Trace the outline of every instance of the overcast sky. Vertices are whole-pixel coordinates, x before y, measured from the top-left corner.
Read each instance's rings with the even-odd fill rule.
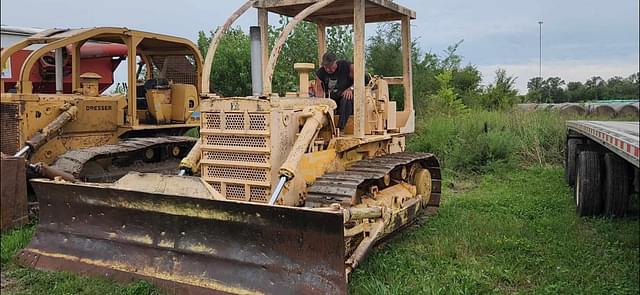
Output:
[[[485,84],[492,81],[494,71],[499,67],[518,77],[517,84],[521,92],[526,92],[526,81],[538,75],[538,21],[543,19],[542,34],[542,76],[559,76],[568,81],[584,80],[597,74],[605,78],[617,75],[625,77],[639,70],[639,0],[540,0],[536,1],[494,0],[475,1],[471,0],[399,0],[395,1],[416,11],[418,19],[412,22],[413,37],[418,39],[423,50],[440,54],[449,45],[464,39],[459,51],[465,62],[477,65],[482,72]],[[78,1],[27,0],[1,0],[1,23],[5,25],[51,28],[106,26],[125,26],[131,28],[186,37],[196,42],[198,30],[210,30],[223,23],[230,13],[245,1],[208,1],[185,0],[175,1],[88,0]],[[245,29],[256,23],[255,12],[250,12],[237,23]],[[367,27],[371,31],[376,27]]]

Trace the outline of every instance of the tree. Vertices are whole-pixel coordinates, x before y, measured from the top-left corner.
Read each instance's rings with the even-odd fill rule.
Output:
[[[603,91],[606,86],[606,81],[599,76],[594,76],[586,81],[584,84],[585,88],[585,100],[598,100],[603,98]]]
[[[351,25],[345,25],[343,26],[334,26],[328,27],[326,32],[327,52],[333,52],[339,59],[352,60],[353,58],[353,30]]]
[[[372,73],[387,76],[402,76],[402,60],[400,26],[398,23],[385,23],[377,27],[375,34],[368,39],[366,62],[367,62],[367,70]]]
[[[436,75],[441,72],[440,61],[437,55],[429,52],[424,54],[420,60],[418,58],[416,53],[416,58],[413,63],[413,73],[414,107],[416,112],[420,114],[427,111],[427,100],[429,96],[435,94],[441,85],[436,78]]]
[[[456,43],[447,47],[444,51],[445,55],[441,62],[441,67],[445,70],[454,70],[460,67],[462,60],[462,56],[457,54],[457,50],[464,40],[461,40]]]
[[[518,91],[515,88],[515,84],[516,78],[507,74],[506,70],[502,69],[499,69],[495,71],[496,76],[494,82],[488,86],[482,98],[482,104],[486,109],[495,110],[505,110],[513,107],[517,100]]]
[[[446,70],[436,76],[436,80],[440,83],[440,87],[437,92],[429,97],[428,102],[428,107],[432,113],[438,113],[448,115],[448,116],[455,115],[465,112],[467,108],[459,98],[451,84],[453,78],[453,74],[451,70]]]
[[[306,63],[314,63],[318,60],[317,41],[317,29],[315,24],[303,21],[297,25],[287,39],[280,53],[273,76],[272,86],[273,92],[282,95],[290,91],[297,91],[298,83],[298,79],[297,74],[294,70],[294,64],[303,62]],[[290,19],[281,15],[278,26],[270,27],[269,34],[270,48],[273,48],[274,44],[286,25],[289,23]]]
[[[527,101],[540,103],[545,101],[543,97],[542,86],[543,88],[543,79],[540,77],[535,77],[530,79],[527,83],[528,92],[527,95]]]
[[[566,82],[559,77],[549,77],[543,82],[542,89],[543,96],[545,96],[547,102],[551,102],[556,103],[561,102],[565,102],[565,93],[563,87]]]
[[[468,65],[462,68],[456,68],[452,71],[453,75],[453,78],[451,82],[457,94],[468,107],[478,107],[480,103],[479,95],[481,91],[480,84],[482,80],[482,76],[479,70],[473,65]]]
[[[250,37],[239,28],[230,28],[222,38],[216,52],[212,66],[212,71],[210,77],[212,90],[216,93],[223,96],[246,96],[251,94],[250,44]],[[207,37],[203,31],[200,31],[197,43],[202,54],[205,56],[212,37]]]
[[[584,87],[582,83],[580,82],[568,82],[567,84],[566,97],[568,102],[579,102],[583,100],[584,100]]]
[[[396,23],[385,23],[377,26],[375,34],[368,38],[368,44],[366,48],[366,63],[367,71],[373,75],[379,75],[388,77],[395,76],[402,76],[403,71],[402,54],[402,45],[400,24]],[[396,101],[399,108],[403,107],[404,88],[392,85],[389,88],[390,99]],[[416,44],[412,43],[412,49]],[[414,97],[416,92],[414,87]]]
[[[279,57],[273,77],[273,91],[282,95],[289,91],[298,91],[298,77],[293,67],[295,63],[316,63],[319,59],[317,47],[317,25],[313,23],[303,21],[297,25],[287,39]],[[336,54],[339,59],[353,60],[353,43],[352,39],[353,33],[351,26],[336,26],[327,28],[327,50]],[[289,23],[290,18],[282,16],[279,21],[279,25],[274,27],[270,27],[269,37],[270,41],[270,48],[272,48],[284,28]]]

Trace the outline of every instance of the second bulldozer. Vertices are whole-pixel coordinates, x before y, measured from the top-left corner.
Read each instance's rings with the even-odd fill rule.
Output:
[[[147,279],[171,293],[184,294],[230,293],[237,294],[346,294],[349,276],[377,242],[414,221],[422,213],[436,210],[440,201],[440,165],[432,154],[406,152],[405,136],[414,131],[415,116],[411,82],[410,21],[416,13],[387,0],[363,1],[288,1],[289,5],[274,1],[248,1],[216,32],[204,63],[203,89],[208,89],[210,65],[221,35],[238,17],[253,6],[258,9],[259,36],[261,49],[253,64],[258,73],[253,86],[259,85],[260,94],[248,97],[219,97],[212,95],[201,103],[200,139],[181,164],[181,174],[196,173],[200,176],[172,176],[131,172],[113,184],[71,183],[65,181],[33,180],[32,184],[41,202],[40,224],[32,241],[17,257],[21,263],[40,269],[63,270],[108,277],[120,280]],[[341,133],[336,128],[335,103],[332,99],[307,97],[308,71],[306,65],[298,65],[301,79],[298,92],[281,97],[271,91],[271,79],[280,50],[290,32],[302,20],[315,22],[319,28],[319,57],[325,52],[325,25],[354,24],[354,113]],[[400,21],[402,27],[403,77],[374,77],[365,85],[364,56],[364,22]],[[266,32],[268,11],[292,17],[269,54]],[[397,110],[396,102],[389,99],[389,84],[399,84],[404,88],[403,109]]]
[[[13,57],[24,55],[24,48],[34,48],[22,63],[14,63],[12,76],[18,81],[14,84],[0,81],[0,101],[2,170],[3,180],[1,185],[2,215],[1,230],[27,222],[27,176],[56,177],[103,182],[113,182],[130,171],[162,172],[174,170],[180,159],[186,155],[195,142],[195,138],[182,136],[188,129],[199,127],[199,101],[202,58],[196,46],[189,40],[172,36],[112,27],[77,29],[49,29],[28,37],[2,50],[0,60],[3,65]],[[101,93],[112,81],[112,75],[121,61],[125,61],[129,88],[113,94]],[[52,80],[34,79],[42,75],[42,64],[48,63],[55,59],[56,73]],[[104,77],[90,71],[96,69],[110,76]],[[53,84],[57,87],[55,94],[45,84]],[[65,81],[73,86],[66,90],[63,86]],[[100,67],[96,66],[95,60],[100,61]]]

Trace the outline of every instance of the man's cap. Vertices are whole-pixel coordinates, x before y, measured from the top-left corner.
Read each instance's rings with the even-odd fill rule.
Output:
[[[322,66],[333,64],[337,59],[335,54],[330,52],[328,52],[324,54],[322,58]]]

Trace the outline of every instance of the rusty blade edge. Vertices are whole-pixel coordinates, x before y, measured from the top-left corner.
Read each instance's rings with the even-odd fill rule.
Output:
[[[256,291],[242,289],[221,284],[216,284],[208,283],[205,285],[196,285],[178,280],[173,276],[159,276],[157,273],[153,274],[143,274],[124,269],[119,269],[113,266],[102,265],[103,263],[82,258],[69,256],[61,254],[43,252],[36,249],[26,248],[20,252],[16,258],[19,264],[26,267],[31,267],[42,270],[67,271],[80,274],[116,280],[122,282],[132,282],[140,280],[145,280],[150,282],[159,288],[171,294],[186,294],[190,295],[211,294],[264,294]]]

